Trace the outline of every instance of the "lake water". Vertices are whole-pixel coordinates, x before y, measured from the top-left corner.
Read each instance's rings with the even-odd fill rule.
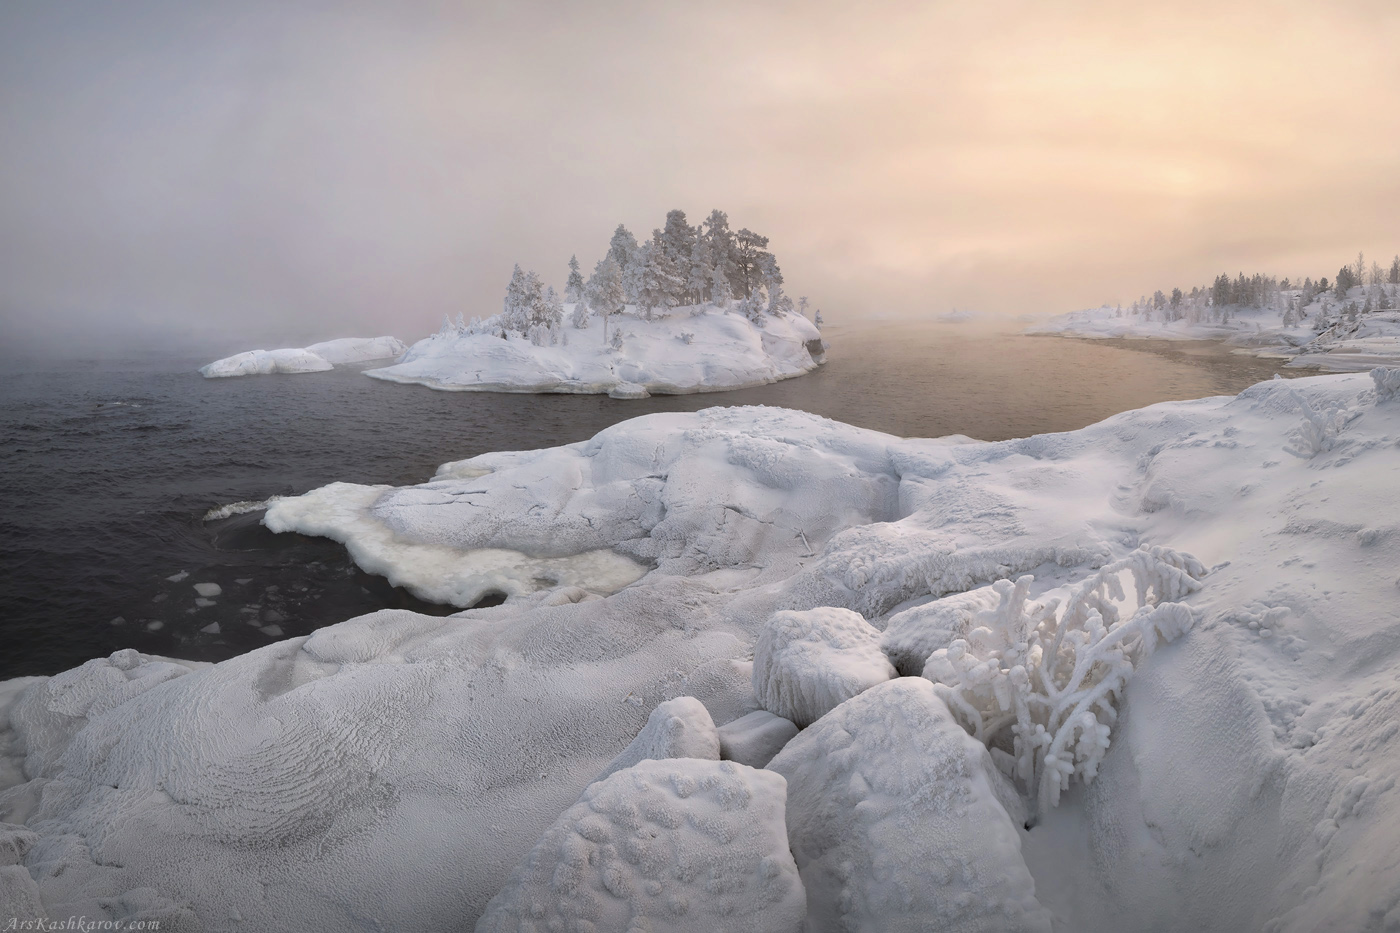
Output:
[[[725,393],[626,400],[589,396],[448,393],[372,380],[355,371],[205,380],[194,372],[204,358],[0,363],[0,678],[53,673],[121,648],[214,661],[388,605],[447,613],[356,569],[337,543],[262,530],[257,512],[206,523],[207,510],[227,503],[298,493],[332,481],[402,484],[426,480],[440,463],[494,450],[539,448],[583,440],[619,421],[646,413],[754,403],[793,408],[904,437],[962,434],[989,440],[1076,429],[1122,411],[1165,400],[1232,394],[1275,373],[1275,363],[1232,355],[1215,345],[1033,338],[958,325],[878,321],[857,328],[828,327],[829,363],[811,375],[760,388]],[[196,604],[195,583],[217,583],[223,591],[208,604]]]

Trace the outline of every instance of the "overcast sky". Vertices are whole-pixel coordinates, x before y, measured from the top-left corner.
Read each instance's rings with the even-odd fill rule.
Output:
[[[571,252],[591,268],[619,221],[643,237],[677,206],[698,222],[712,207],[770,237],[793,294],[810,296],[831,321],[874,313],[939,313],[955,306],[999,312],[1066,310],[1209,281],[1218,271],[1331,276],[1360,249],[1380,260],[1400,251],[1400,10],[1396,2],[1237,3],[1007,2],[892,3],[310,3],[5,0],[0,5],[0,338],[161,329],[242,348],[350,334],[424,335],[445,313],[494,314],[515,261],[561,287]]]

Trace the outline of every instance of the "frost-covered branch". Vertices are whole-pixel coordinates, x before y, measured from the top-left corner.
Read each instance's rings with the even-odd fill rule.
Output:
[[[1316,408],[1301,394],[1289,387],[1287,391],[1298,404],[1304,419],[1302,424],[1290,433],[1292,442],[1284,448],[1285,452],[1304,459],[1310,459],[1316,455],[1334,449],[1341,431],[1358,415],[1339,404],[1330,404],[1320,411]]]
[[[1163,641],[1170,641],[1191,628],[1196,615],[1179,600],[1198,589],[1206,570],[1196,559],[1165,547],[1142,548],[1101,568],[1076,588],[1060,609],[1059,601],[1028,602],[1032,575],[993,583],[1000,604],[976,613],[968,634],[931,654],[922,675],[934,682],[949,707],[973,736],[986,744],[1000,767],[1017,780],[1041,811],[1054,807],[1072,779],[1092,781],[1104,756],[1122,692],[1137,666]],[[1120,574],[1132,575],[1140,607],[1126,620],[1121,618],[1117,603],[1126,599]]]

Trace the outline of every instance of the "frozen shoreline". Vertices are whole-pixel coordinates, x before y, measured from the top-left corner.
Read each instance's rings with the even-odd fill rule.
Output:
[[[706,928],[713,906],[767,930],[796,930],[804,895],[811,929],[896,928],[915,917],[928,929],[1112,931],[1157,923],[1219,931],[1357,928],[1400,907],[1400,793],[1395,789],[1400,623],[1393,614],[1400,527],[1384,510],[1400,483],[1400,372],[1264,382],[1236,396],[1157,404],[1072,432],[994,443],[897,438],[778,408],[727,408],[635,418],[568,447],[488,454],[443,465],[428,483],[400,488],[338,484],[269,504],[268,527],[336,537],[375,573],[419,574],[425,586],[506,591],[507,603],[445,618],[382,610],[210,666],[121,652],[56,676],[0,683],[0,833],[16,863],[0,869],[8,898],[37,914],[160,918],[172,929],[467,929],[492,905],[484,930],[534,910],[563,918],[593,902],[620,925],[643,915],[658,929]],[[996,691],[977,693],[984,674],[1015,694],[1018,643],[1043,651],[1056,627],[1075,620],[1075,651],[1103,650],[1110,691],[1060,759],[1019,755],[995,723]],[[628,850],[633,819],[645,819],[650,849]],[[689,864],[724,882],[718,894],[679,870]],[[618,793],[646,801],[646,814],[631,816]],[[1080,728],[1072,715],[1046,734]]]

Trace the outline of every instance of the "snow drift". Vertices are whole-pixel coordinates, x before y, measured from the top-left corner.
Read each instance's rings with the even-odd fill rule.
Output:
[[[382,573],[410,573],[418,555],[437,554],[434,573],[463,580],[484,550],[516,554],[519,588],[504,604],[442,618],[385,610],[208,666],[121,652],[54,677],[0,684],[0,853],[13,853],[0,881],[15,913],[161,918],[171,930],[546,929],[545,917],[626,932],[710,920],[713,906],[784,929],[1000,929],[1294,931],[1385,928],[1400,919],[1400,743],[1399,523],[1389,507],[1400,484],[1400,409],[1387,374],[1329,376],[1257,385],[1235,397],[1160,404],[1069,433],[987,444],[900,439],[794,412],[754,407],[652,415],[615,426],[582,444],[453,462],[422,486],[309,494],[272,504],[269,525],[335,536]],[[812,697],[805,729],[763,707]],[[587,555],[612,554],[642,575],[627,585]],[[1327,443],[1300,448],[1301,431],[1322,413]],[[764,631],[796,634],[755,652]]]

